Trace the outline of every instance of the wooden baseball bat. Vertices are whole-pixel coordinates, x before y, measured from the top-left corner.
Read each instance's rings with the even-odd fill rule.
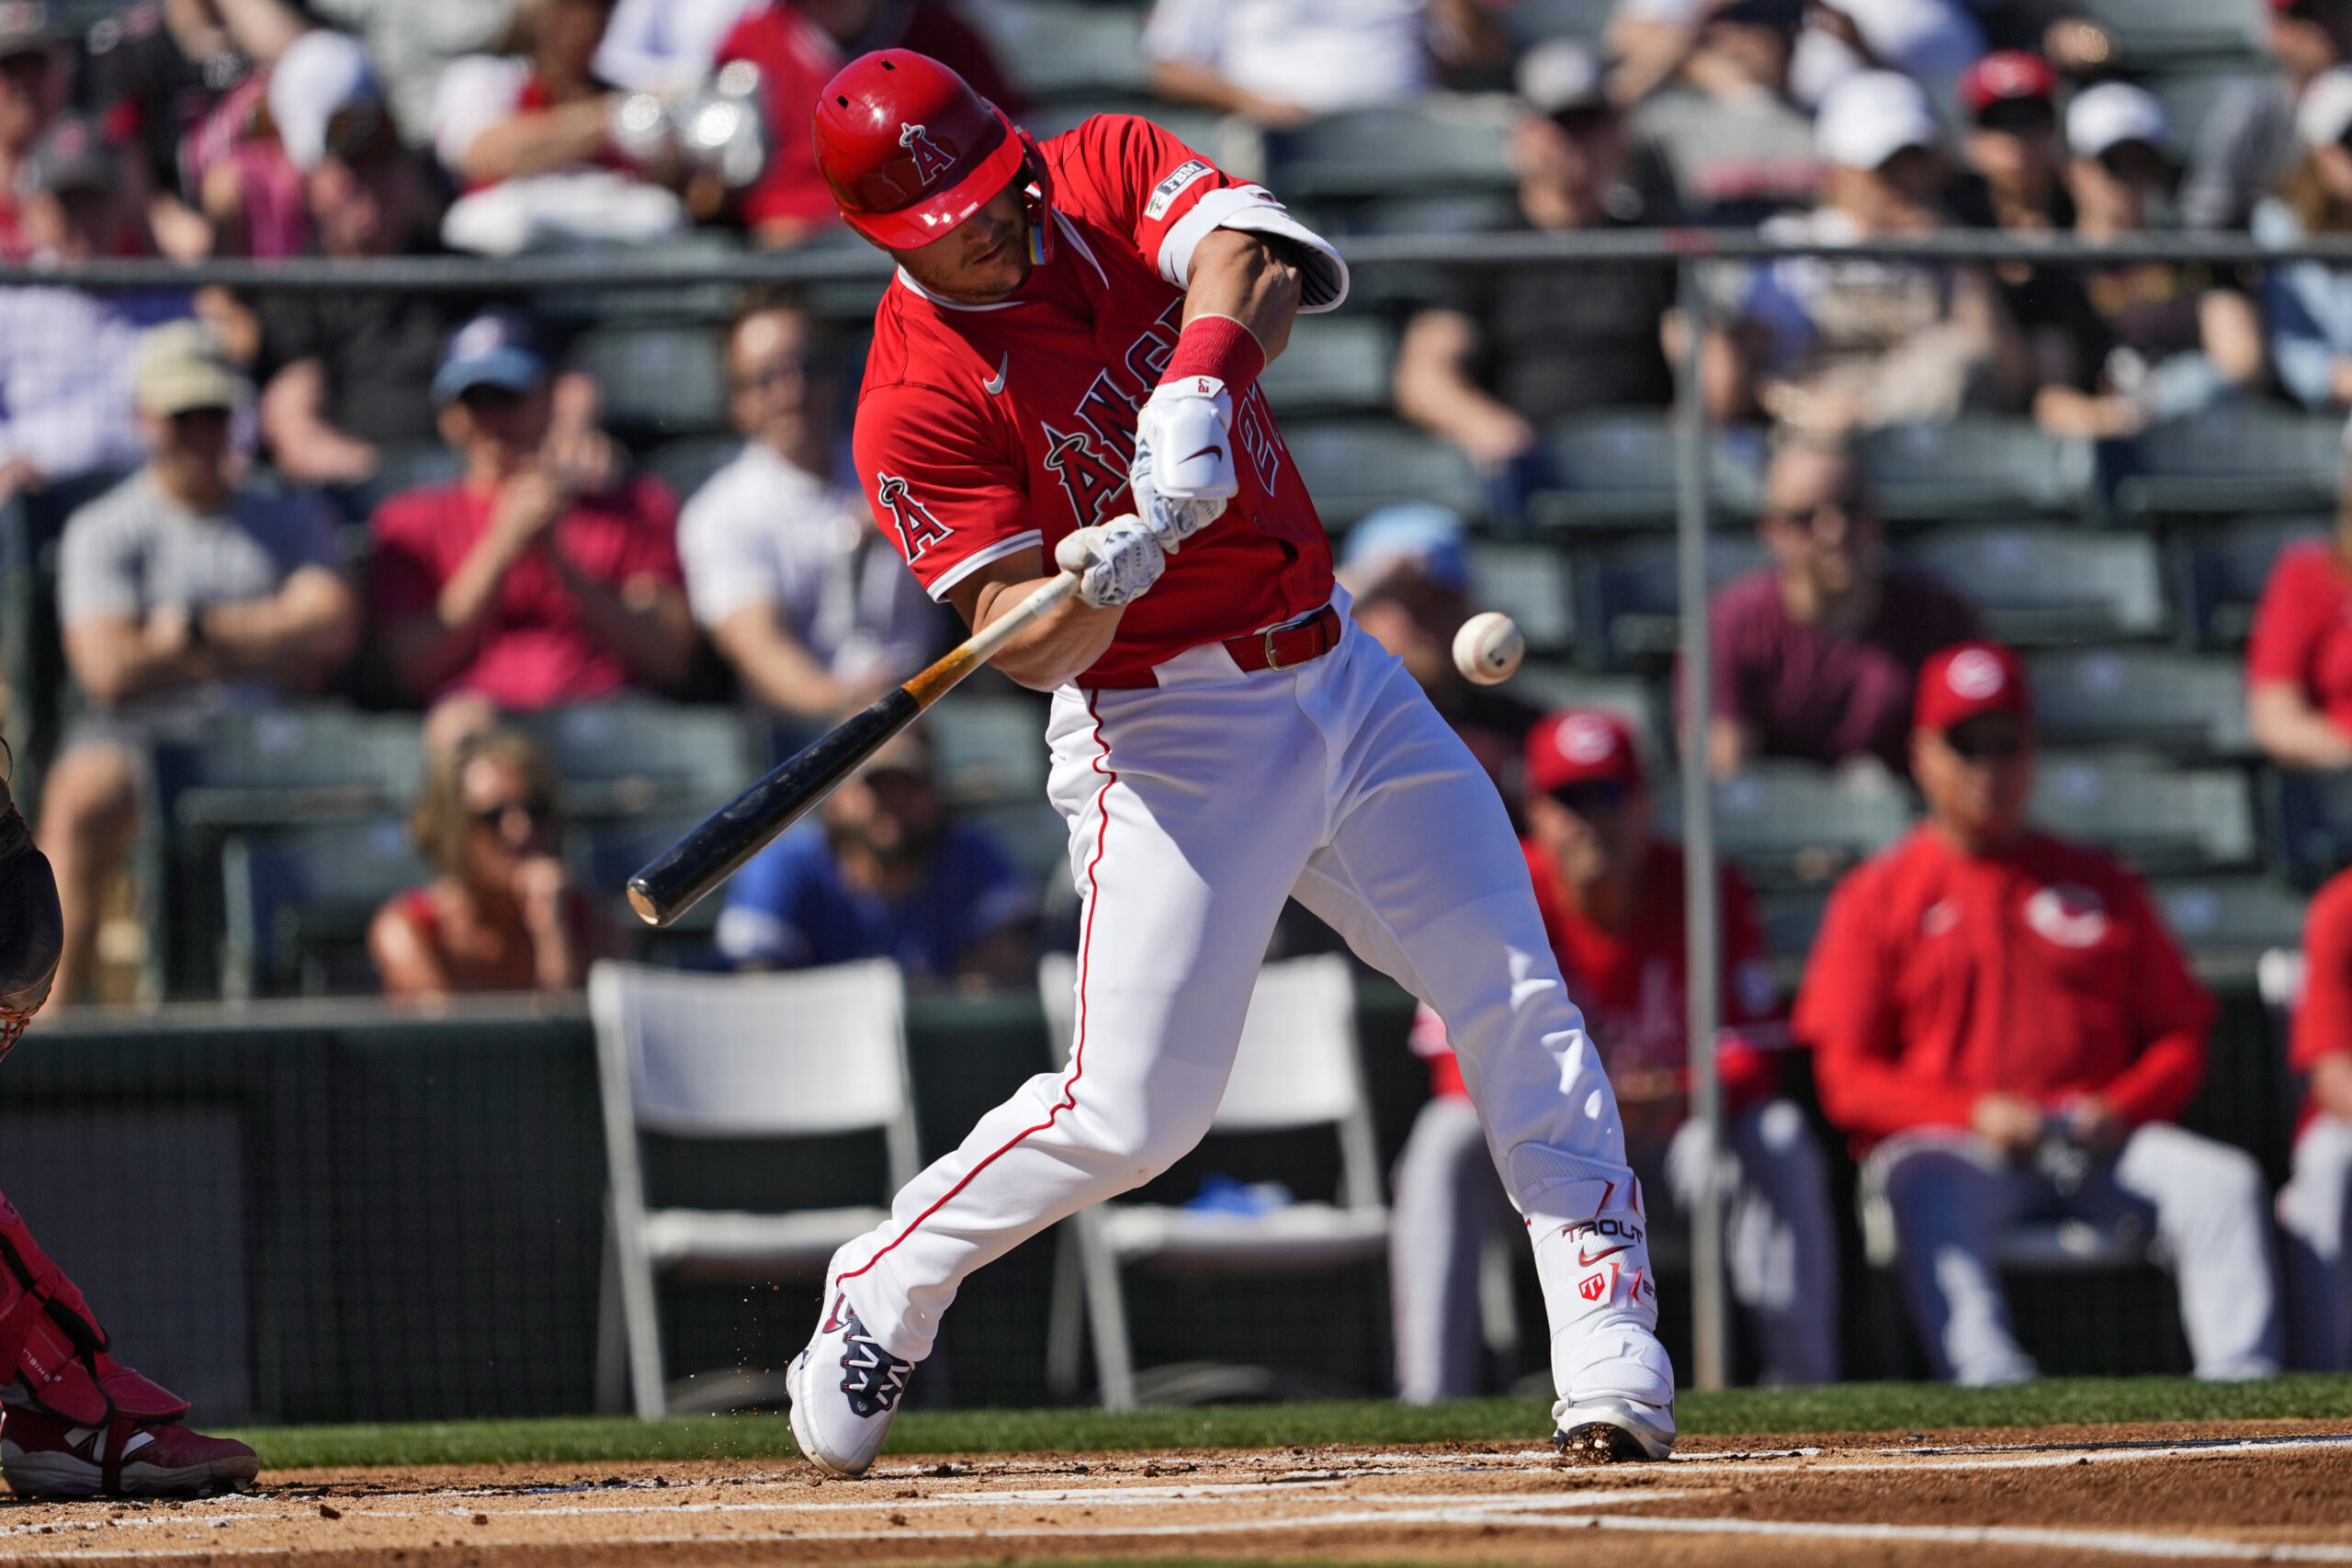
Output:
[[[1011,639],[1076,592],[1080,577],[1066,571],[1035,590],[1027,598],[923,671],[783,762],[637,874],[628,884],[628,901],[645,921],[659,928],[672,924],[852,774],[855,769],[951,689],[994,657]]]

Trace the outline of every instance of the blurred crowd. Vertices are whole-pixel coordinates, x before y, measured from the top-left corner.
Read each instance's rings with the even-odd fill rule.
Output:
[[[73,263],[124,256],[378,257],[703,243],[784,248],[842,239],[808,142],[813,95],[847,58],[891,44],[939,56],[1016,117],[1031,110],[992,48],[1004,7],[902,0],[155,0],[97,13],[0,0],[0,261],[59,265],[58,278],[0,288],[0,505],[20,505],[34,550],[51,546],[70,720],[40,780],[39,837],[56,865],[68,922],[59,1003],[93,993],[108,905],[163,805],[155,757],[220,719],[333,698],[418,715],[423,770],[407,826],[428,877],[381,904],[364,938],[377,983],[396,998],[579,986],[591,962],[631,950],[616,906],[562,855],[568,782],[525,720],[591,705],[732,702],[784,750],[910,675],[956,635],[883,539],[842,461],[857,341],[789,294],[752,292],[713,333],[718,400],[741,444],[673,484],[613,434],[603,385],[555,321],[491,294],[82,289]],[[2202,1080],[2212,1007],[2138,879],[2116,858],[2027,826],[2038,739],[2028,671],[1952,583],[1894,559],[1854,442],[1875,427],[1991,412],[2101,443],[2228,404],[2352,409],[2352,268],[2134,264],[2080,270],[1813,258],[1710,268],[1703,342],[1655,265],[1466,272],[1402,301],[1392,389],[1395,414],[1459,449],[1502,519],[1555,483],[1545,429],[1582,414],[1668,407],[1688,351],[1712,416],[1758,434],[1760,567],[1714,594],[1706,771],[1724,779],[1774,759],[1915,789],[1926,819],[1838,886],[1792,1003],[1781,995],[1750,890],[1724,874],[1726,1149],[1695,1144],[1687,1108],[1682,858],[1651,831],[1659,749],[1637,716],[1466,683],[1448,650],[1476,603],[1463,519],[1428,503],[1384,508],[1346,532],[1342,574],[1358,620],[1425,688],[1511,805],[1556,951],[1619,1087],[1633,1161],[1667,1224],[1714,1159],[1731,1181],[1731,1274],[1769,1379],[1817,1382],[1839,1372],[1826,1149],[1781,1082],[1790,1046],[1809,1048],[1821,1107],[1904,1240],[1900,1280],[1935,1371],[1973,1383],[2030,1377],[1997,1280],[2002,1230],[2023,1218],[2084,1220],[2164,1244],[2198,1372],[2231,1378],[2352,1359],[2352,882],[2315,899],[2294,1061],[2310,1091],[2273,1247],[2263,1174],[2245,1154],[2175,1124]],[[2146,231],[2246,231],[2268,243],[2352,230],[2352,0],[2256,0],[2248,19],[2271,59],[2177,120],[2096,12],[2056,0],[1617,0],[1599,36],[1534,36],[1496,0],[1156,0],[1136,75],[1168,113],[1212,113],[1266,150],[1335,117],[1460,90],[1509,95],[1510,229],[1556,231],[1701,223],[1834,244],[1963,227],[2111,241]],[[1030,987],[1055,902],[999,835],[955,812],[929,736],[897,741],[729,886],[707,961],[787,968],[888,954],[920,986]],[[1396,1171],[1398,1384],[1413,1399],[1476,1389],[1480,1249],[1509,1219],[1440,1025],[1420,1021],[1434,1090]],[[2279,552],[2246,650],[2248,726],[2279,769],[2352,767],[2352,505],[2334,534]]]

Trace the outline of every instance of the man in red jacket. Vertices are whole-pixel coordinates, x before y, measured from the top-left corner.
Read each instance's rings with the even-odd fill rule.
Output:
[[[1794,1032],[1814,1048],[1820,1099],[1830,1120],[1848,1130],[1891,1201],[1901,1242],[1900,1270],[1922,1339],[1938,1373],[1969,1385],[2023,1381],[2038,1371],[2013,1337],[1993,1257],[2002,1229],[2027,1217],[2075,1217],[2154,1235],[2170,1254],[2196,1374],[2211,1380],[2268,1376],[2279,1369],[2278,1292],[2267,1240],[2265,1181],[2250,1156],[2172,1124],[2202,1079],[2211,1008],[2135,878],[2106,855],[2023,829],[2035,755],[2030,703],[2015,656],[1991,644],[1967,642],[1932,656],[1920,671],[1910,755],[1930,818],[1905,840],[1851,874],[1834,894],[1795,1009]]]

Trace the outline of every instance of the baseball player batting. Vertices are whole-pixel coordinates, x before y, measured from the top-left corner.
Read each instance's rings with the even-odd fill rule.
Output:
[[[821,1324],[789,1373],[794,1433],[808,1459],[837,1475],[867,1469],[964,1277],[1070,1213],[1146,1182],[1204,1134],[1227,1083],[1256,973],[1284,898],[1294,896],[1437,1010],[1448,1026],[1497,1167],[1530,1231],[1550,1322],[1558,1445],[1588,1460],[1664,1458],[1674,1439],[1672,1369],[1659,1343],[1640,1190],[1627,1166],[1614,1097],[1550,950],[1514,833],[1492,784],[1397,661],[1351,626],[1322,525],[1256,382],[1299,312],[1340,305],[1349,278],[1339,254],[1259,187],[1236,181],[1146,120],[1102,115],[1040,145],[933,60],[887,50],[852,62],[821,93],[814,127],[819,163],[849,224],[900,264],[877,312],[854,446],[873,511],[926,588],[981,629],[1061,569],[1080,575],[1078,592],[1010,640],[994,662],[1021,683],[1051,693],[1049,795],[1069,823],[1071,869],[1082,898],[1073,1048],[1065,1072],[1034,1078],[897,1195],[889,1219],[832,1257]]]
[[[243,1443],[204,1436],[180,1424],[190,1404],[111,1357],[106,1334],[74,1285],[34,1242],[26,1223],[0,1195],[0,1473],[17,1493],[53,1495],[187,1495],[240,1488],[258,1472],[255,1452]],[[62,925],[54,878],[46,857],[35,845],[5,781],[0,778],[0,1056],[6,1056],[47,997],[62,946]]]

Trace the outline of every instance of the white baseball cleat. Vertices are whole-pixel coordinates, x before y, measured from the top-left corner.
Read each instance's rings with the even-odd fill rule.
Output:
[[[888,1353],[867,1332],[842,1295],[837,1293],[831,1308],[812,1339],[786,1371],[791,1430],[803,1456],[827,1473],[849,1479],[862,1475],[874,1462],[885,1441],[915,1363]]]
[[[1662,1406],[1604,1394],[1575,1402],[1560,1400],[1554,1408],[1555,1429],[1551,1440],[1567,1460],[1584,1463],[1607,1463],[1665,1460],[1669,1456],[1676,1435],[1671,1401]]]

